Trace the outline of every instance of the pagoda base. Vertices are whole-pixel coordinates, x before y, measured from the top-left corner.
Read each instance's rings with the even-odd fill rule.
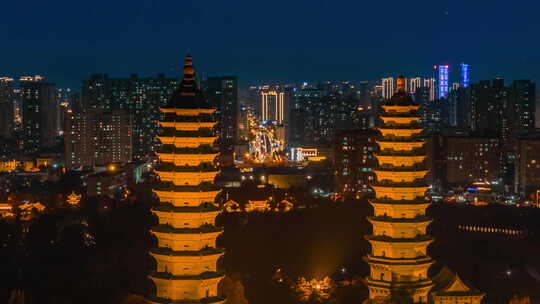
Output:
[[[365,282],[370,292],[370,298],[363,303],[378,303],[378,300],[386,298],[398,303],[411,304],[428,303],[429,299],[429,294],[434,285],[434,284],[430,279],[411,282],[392,282],[372,280],[368,278]]]

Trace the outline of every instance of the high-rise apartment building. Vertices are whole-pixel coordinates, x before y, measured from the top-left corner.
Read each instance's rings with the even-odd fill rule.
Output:
[[[273,88],[269,87],[264,89],[260,92],[261,102],[261,120],[264,121],[274,122],[277,124],[282,125],[288,123],[288,114],[289,108],[288,106],[289,100],[288,92],[284,88],[278,87]]]
[[[510,127],[514,133],[521,133],[525,131],[532,130],[535,128],[536,96],[536,88],[535,83],[529,80],[516,80],[512,82],[510,97],[510,106],[508,110],[510,121]]]
[[[415,94],[416,90],[424,85],[423,84],[421,77],[413,77],[415,78],[411,78],[407,79],[406,86],[406,91],[410,94]]]
[[[386,78],[383,78],[382,81],[382,97],[388,99],[392,97],[395,92],[395,83],[394,78],[390,77]]]
[[[377,150],[377,146],[375,140],[377,132],[371,129],[361,129],[359,130],[343,130],[337,131],[334,137],[334,163],[335,191],[343,195],[366,196],[370,196],[373,192],[369,186],[374,180],[375,176],[373,171],[377,163],[374,155]]]
[[[438,86],[438,91],[437,98],[440,99],[446,99],[449,91],[449,66],[447,65],[439,65],[437,66],[436,66],[438,73],[438,80],[437,78]]]
[[[334,134],[339,130],[348,130],[362,128],[375,125],[374,116],[375,110],[373,98],[380,98],[368,83],[364,83],[359,90],[349,82],[334,83],[330,81],[312,86],[304,86],[292,91],[292,101],[289,143],[291,147],[309,146],[320,147],[332,147]]]
[[[493,81],[481,81],[471,85],[471,102],[472,130],[477,133],[496,136],[501,135],[503,128],[507,129],[507,121],[503,117],[503,109],[508,103],[508,92],[504,86],[504,83],[502,79],[496,79]]]
[[[467,88],[470,84],[470,69],[469,64],[462,63],[461,65],[460,63],[460,83],[459,81],[460,87]]]
[[[429,95],[428,94],[429,101],[435,100],[436,82],[434,78],[429,78],[413,77],[411,78],[405,78],[405,88],[406,92],[414,96],[415,96],[418,89],[425,88]],[[397,91],[397,78],[389,77],[381,79],[382,89],[382,97],[388,99],[392,97]]]
[[[21,139],[23,148],[25,152],[36,152],[44,148],[49,148],[56,145],[59,134],[58,124],[59,116],[59,106],[56,99],[56,90],[54,84],[45,82],[42,76],[25,76],[20,78],[20,84],[22,103],[21,107],[22,121]]]
[[[451,91],[448,96],[447,102],[448,106],[448,113],[449,117],[448,120],[449,126],[457,128],[461,130],[469,130],[471,127],[471,119],[472,121],[471,112],[471,99],[470,88],[461,87]]]
[[[432,101],[435,100],[436,94],[436,82],[435,78],[425,78],[423,82],[423,87],[428,89],[427,93],[428,91],[427,97],[428,95],[428,101]]]
[[[369,109],[373,108],[373,97],[376,95],[373,84],[368,81],[360,81],[358,88],[358,106],[359,106],[365,109]]]
[[[6,77],[0,77],[0,139],[12,139],[14,135],[15,122],[14,109],[14,94],[13,79]]]
[[[122,110],[105,111],[98,109],[88,109],[77,113],[70,110],[67,113],[64,137],[65,145],[65,163],[68,170],[86,167],[106,166],[109,163],[125,163],[132,160],[132,124],[131,115]]]
[[[519,154],[518,164],[516,167],[517,171],[516,192],[521,193],[525,198],[535,200],[537,203],[540,198],[540,192],[538,191],[540,188],[540,157],[538,153],[540,150],[540,134],[536,133],[521,136],[517,142]]]
[[[499,78],[492,81],[482,81],[471,85],[471,101],[472,127],[475,132],[499,135],[506,141],[515,137],[515,135],[534,129],[535,123],[535,112],[536,106],[535,101],[536,97],[535,84],[529,80],[515,80],[510,87],[505,87],[503,79]]]
[[[107,74],[94,74],[87,80],[83,81],[82,95],[81,98],[83,108],[92,108],[101,109],[106,112],[116,110],[124,110],[132,116],[132,131],[133,157],[136,159],[146,156],[156,151],[159,144],[156,138],[158,134],[159,130],[157,122],[160,118],[159,108],[165,104],[174,91],[178,84],[178,79],[166,78],[162,73],[154,77],[141,78],[134,74],[127,78],[109,78]]]
[[[221,77],[208,77],[205,83],[205,91],[209,103],[217,108],[216,113],[219,119],[219,124],[216,128],[220,135],[220,147],[225,149],[226,151],[232,149],[233,145],[237,143],[239,134],[239,113],[238,90],[238,78],[235,76],[225,76]]]
[[[446,176],[443,182],[449,187],[466,187],[478,181],[500,184],[502,176],[502,148],[500,139],[496,137],[462,136],[449,136],[444,139],[445,163],[445,167]]]
[[[57,94],[58,112],[59,110],[58,117],[59,117],[58,122],[58,129],[60,134],[63,135],[66,122],[65,122],[68,112],[69,111],[73,111],[77,112],[81,110],[79,102],[80,101],[79,94],[74,92],[69,88],[60,88],[56,90]]]

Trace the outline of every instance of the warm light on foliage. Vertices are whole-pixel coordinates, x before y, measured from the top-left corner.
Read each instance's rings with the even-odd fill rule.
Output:
[[[297,284],[293,287],[298,294],[299,300],[303,302],[312,301],[323,301],[329,299],[331,295],[334,288],[334,283],[328,276],[321,280],[313,279],[309,281],[302,277],[299,278]]]
[[[66,200],[66,204],[67,203],[71,206],[79,206],[81,198],[81,195],[74,192],[70,193],[72,194],[69,194]]]

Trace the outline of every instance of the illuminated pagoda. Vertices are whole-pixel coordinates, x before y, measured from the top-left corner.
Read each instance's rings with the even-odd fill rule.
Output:
[[[214,184],[214,179],[219,172],[214,162],[218,154],[212,145],[217,139],[212,130],[216,123],[212,115],[217,110],[209,105],[196,84],[195,71],[192,62],[192,56],[185,57],[184,76],[179,89],[174,93],[166,106],[161,109],[163,119],[159,122],[164,131],[158,138],[164,146],[158,153],[160,164],[156,171],[160,178],[160,184],[154,190],[160,201],[160,205],[151,210],[159,218],[159,224],[151,229],[157,240],[157,248],[151,250],[150,254],[156,261],[156,270],[148,276],[155,283],[156,293],[150,299],[150,303],[223,303],[225,299],[218,297],[218,284],[223,276],[217,272],[217,261],[223,255],[222,251],[216,248],[216,238],[221,234],[221,229],[215,226],[215,219],[222,209],[213,204],[220,191]]]
[[[371,253],[365,258],[370,267],[370,275],[365,279],[370,293],[368,302],[386,299],[390,299],[398,303],[427,303],[434,283],[428,278],[428,270],[434,262],[427,254],[427,247],[433,240],[426,230],[431,221],[425,214],[426,208],[431,204],[424,196],[428,188],[424,180],[427,171],[424,166],[425,154],[423,150],[424,142],[419,135],[423,130],[420,124],[419,107],[405,91],[405,80],[402,76],[398,80],[398,92],[382,106],[383,112],[380,117],[383,125],[379,129],[381,135],[377,142],[381,149],[376,155],[379,164],[375,172],[377,180],[372,186],[376,195],[370,202],[374,209],[374,216],[368,218],[373,227],[373,234],[366,237],[372,248]]]

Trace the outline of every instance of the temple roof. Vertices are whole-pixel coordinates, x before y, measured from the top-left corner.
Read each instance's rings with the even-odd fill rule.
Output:
[[[183,192],[209,192],[220,191],[222,189],[212,183],[204,182],[196,186],[189,185],[185,186],[175,185],[174,183],[166,181],[162,181],[153,189],[156,191],[160,191]]]
[[[432,279],[436,286],[433,289],[432,294],[436,296],[482,296],[486,294],[478,290],[474,287],[463,281],[461,279],[457,274],[452,272],[447,266],[444,266],[438,274],[434,277]]]
[[[166,108],[195,108],[193,109],[202,108],[212,108],[212,107],[204,96],[202,92],[198,87],[195,76],[195,69],[192,63],[192,58],[189,54],[185,58],[184,68],[183,69],[184,76],[179,88],[175,91],[167,104]]]

